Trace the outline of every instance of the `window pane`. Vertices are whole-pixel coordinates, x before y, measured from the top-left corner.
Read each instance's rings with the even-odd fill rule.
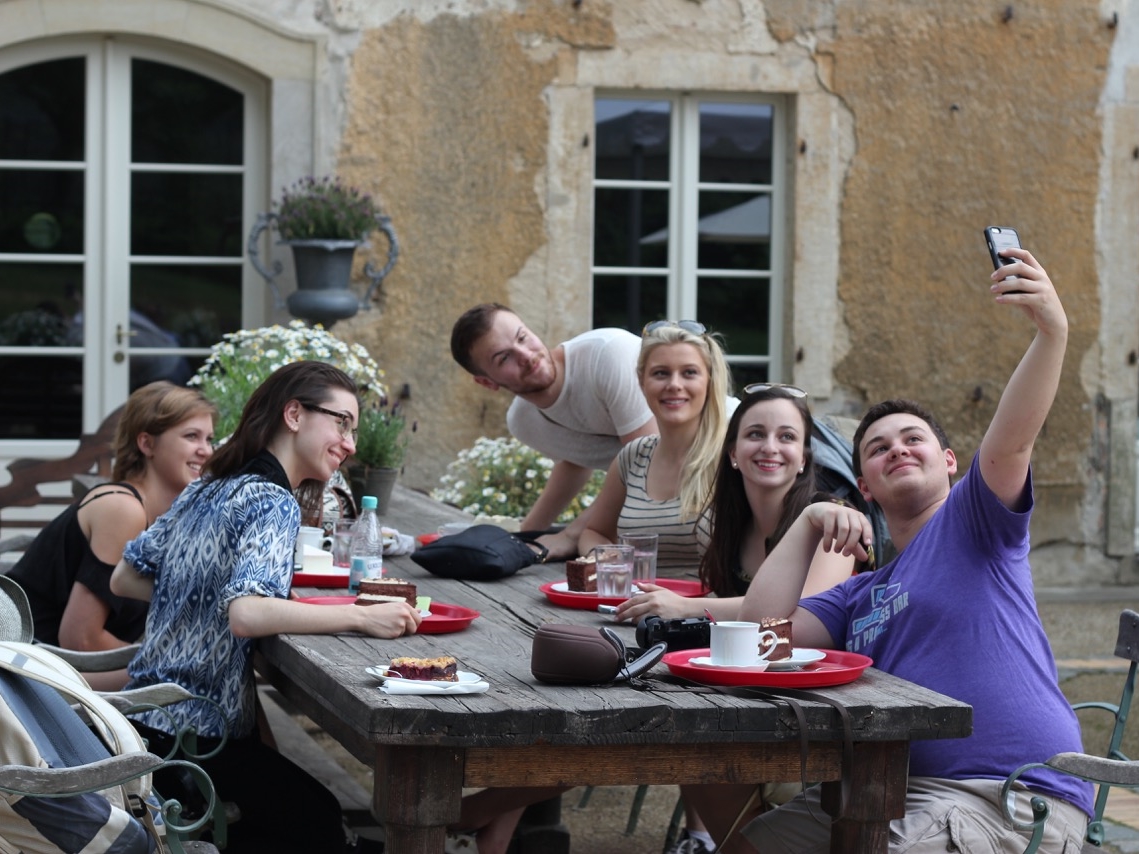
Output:
[[[185,163],[227,165],[240,165],[242,161],[243,131],[243,98],[239,92],[202,75],[170,65],[137,59],[132,60],[132,161],[144,163]]]
[[[669,195],[667,191],[655,191],[595,188],[594,266],[612,266],[663,267],[667,264],[668,242],[668,209]]]
[[[598,99],[595,103],[595,177],[599,179],[651,180],[663,181],[669,179],[670,127],[670,103],[665,101],[614,99]]]
[[[82,161],[84,157],[85,100],[85,57],[76,57],[34,64],[0,74],[0,159]]]
[[[723,334],[729,355],[769,355],[769,282],[762,279],[732,279],[701,277],[699,281],[697,303],[697,318],[712,330]]]
[[[613,327],[626,328],[638,335],[646,322],[664,317],[667,304],[667,279],[662,276],[617,276],[595,275],[593,285],[593,328]]]
[[[241,266],[214,266],[136,265],[132,268],[131,289],[131,311],[149,320],[157,329],[151,343],[144,337],[136,336],[132,342],[135,347],[152,346],[208,347],[221,339],[222,334],[241,329]],[[173,336],[174,343],[164,340],[164,336]]]
[[[224,175],[135,173],[132,182],[131,253],[138,255],[171,255],[241,257],[243,242],[241,214],[242,192],[242,175]]]
[[[772,105],[761,105],[702,103],[700,107],[700,127],[701,141],[699,181],[707,183],[751,183],[770,184],[772,179]]]
[[[749,384],[770,381],[769,365],[735,364],[731,364],[730,369],[734,394],[742,399],[743,395],[742,389]]]
[[[738,193],[705,191],[699,195],[699,244],[698,267],[704,269],[770,270],[770,257],[771,200],[769,194],[747,195]]]
[[[79,264],[14,264],[0,264],[0,346],[81,346],[82,268]]]
[[[0,356],[0,399],[4,399],[4,406],[0,408],[0,439],[74,439],[81,434],[82,359],[78,357],[56,357],[46,356],[24,357]]]
[[[79,254],[83,252],[83,225],[84,175],[78,171],[26,171],[0,170],[0,241],[0,252],[27,253]]]

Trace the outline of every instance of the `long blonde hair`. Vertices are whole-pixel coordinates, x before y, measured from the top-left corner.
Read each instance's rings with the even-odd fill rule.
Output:
[[[637,365],[638,378],[643,388],[644,372],[649,354],[660,345],[689,344],[695,346],[702,354],[709,377],[708,389],[695,438],[686,455],[682,470],[679,495],[681,519],[696,519],[708,501],[715,478],[716,469],[728,419],[726,401],[730,386],[729,373],[719,336],[714,333],[697,334],[668,324],[644,333]]]

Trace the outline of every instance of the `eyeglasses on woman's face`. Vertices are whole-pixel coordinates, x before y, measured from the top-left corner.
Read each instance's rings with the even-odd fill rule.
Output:
[[[349,413],[330,410],[319,406],[307,404],[301,404],[305,409],[314,412],[331,416],[337,420],[337,426],[341,436],[344,438],[350,438],[355,442],[358,437],[358,430],[353,427],[353,418]]]
[[[695,335],[704,335],[707,331],[705,326],[697,321],[689,320],[656,320],[645,325],[642,331],[642,337],[663,328],[675,327]]]
[[[790,396],[796,398],[804,398],[808,397],[808,393],[804,390],[794,385],[779,383],[754,383],[748,385],[743,388],[743,393],[746,395],[772,390],[779,390],[784,392]]]

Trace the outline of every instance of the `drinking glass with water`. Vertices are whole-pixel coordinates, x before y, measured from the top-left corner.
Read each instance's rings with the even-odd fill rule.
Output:
[[[633,583],[644,582],[655,583],[658,545],[658,533],[621,533],[618,538],[621,544],[633,546]]]
[[[595,547],[593,551],[597,576],[597,593],[600,598],[629,598],[632,593],[632,582],[634,551],[632,546],[616,544]]]

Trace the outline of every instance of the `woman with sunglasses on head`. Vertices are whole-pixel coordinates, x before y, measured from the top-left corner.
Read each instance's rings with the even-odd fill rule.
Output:
[[[158,380],[132,392],[118,420],[113,445],[112,481],[93,488],[80,500],[66,509],[42,530],[8,574],[26,590],[32,610],[36,641],[85,652],[118,648],[134,642],[144,633],[146,604],[112,594],[109,580],[126,544],[167,511],[188,484],[195,480],[211,454],[216,407],[198,391]],[[125,670],[84,675],[98,690],[116,690],[126,682]]]
[[[700,562],[700,578],[714,598],[686,598],[661,587],[633,597],[620,605],[616,616],[635,622],[649,613],[667,619],[702,616],[708,611],[719,619],[736,619],[738,607],[756,571],[793,522],[811,501],[817,499],[816,469],[811,449],[812,419],[804,391],[796,387],[771,383],[747,385],[744,398],[732,415],[720,452],[712,491],[708,504],[712,521],[711,534]],[[806,586],[812,593],[825,590],[853,574],[854,558],[819,550],[810,570]]]
[[[719,340],[696,321],[655,321],[645,326],[637,367],[639,384],[657,423],[658,433],[637,439],[625,446],[611,465],[601,491],[593,505],[589,524],[579,539],[578,550],[584,555],[597,545],[617,542],[618,533],[658,533],[657,572],[666,575],[692,570],[700,563],[701,541],[708,538],[708,524],[700,515],[712,486],[717,458],[727,422],[729,372]]]
[[[173,681],[194,694],[214,699],[224,717],[221,721],[214,703],[192,700],[139,716],[139,727],[156,753],[164,754],[174,745],[173,731],[192,726],[203,753],[222,746],[217,756],[197,761],[211,777],[221,801],[237,803],[242,818],[230,827],[227,851],[344,851],[348,848],[337,799],[313,778],[260,740],[255,719],[254,640],[276,633],[335,633],[349,630],[387,639],[416,631],[420,614],[404,602],[368,606],[307,604],[288,600],[300,511],[294,492],[318,491],[354,450],[358,403],[355,381],[337,368],[321,362],[295,362],[278,369],[254,391],[232,436],[205,465],[202,478],[185,491],[166,515],[127,546],[110,582],[115,593],[151,601],[146,638],[130,666],[130,688]]]

